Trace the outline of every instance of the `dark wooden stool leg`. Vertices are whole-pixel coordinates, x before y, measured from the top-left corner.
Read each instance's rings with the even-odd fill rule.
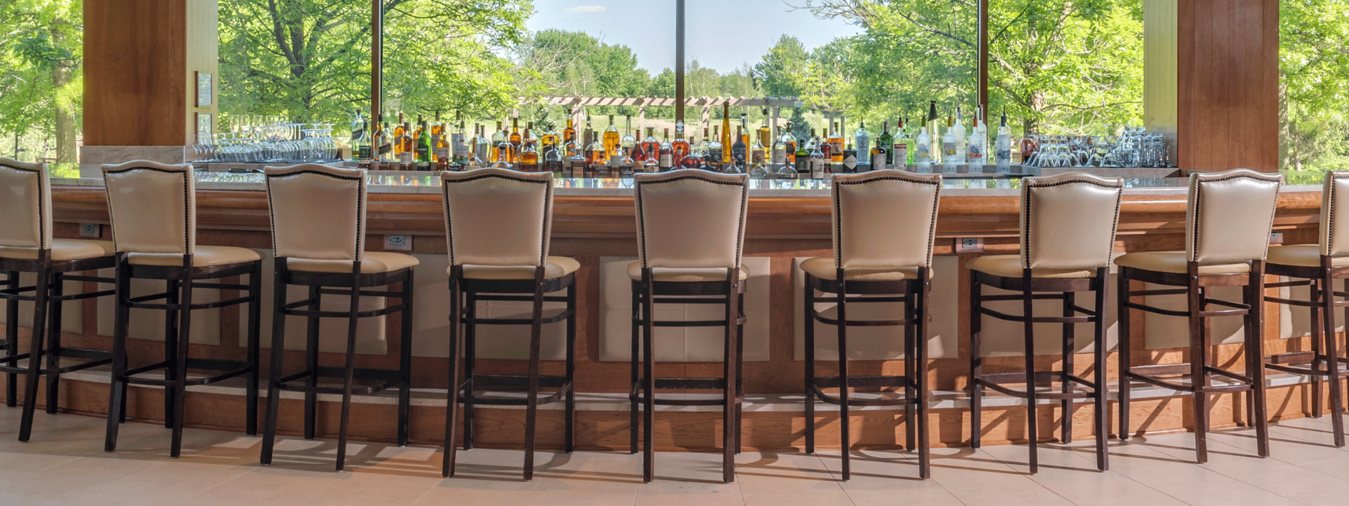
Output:
[[[641,379],[639,368],[641,363],[640,334],[643,327],[642,321],[644,304],[639,294],[640,287],[636,282],[631,283],[632,301],[631,345],[630,376],[630,385],[639,391],[638,384]],[[638,434],[641,423],[639,419],[639,405],[635,398],[630,400],[630,453],[635,454],[639,451],[638,446],[639,438]]]
[[[344,470],[346,452],[347,434],[350,416],[350,408],[353,384],[355,352],[357,334],[360,291],[360,262],[356,260],[353,264],[351,276],[351,291],[348,324],[348,336],[346,345],[344,367],[342,399],[339,428],[336,462],[336,471]]]
[[[727,483],[735,482],[735,456],[737,448],[737,412],[739,407],[736,398],[738,394],[740,373],[738,367],[739,357],[738,306],[735,302],[739,280],[738,269],[728,268],[726,273],[725,326],[725,334],[727,355],[725,361],[723,417],[723,481]]]
[[[803,330],[804,338],[805,370],[804,378],[805,410],[805,435],[806,453],[811,454],[815,453],[815,396],[813,386],[815,382],[815,312],[813,277],[809,274],[805,274],[804,300],[803,313],[804,326]]]
[[[1128,269],[1120,267],[1119,272],[1117,303],[1117,319],[1118,333],[1117,356],[1119,362],[1117,387],[1119,391],[1117,409],[1119,414],[1118,429],[1117,435],[1121,441],[1127,440],[1130,435],[1129,406],[1131,394],[1131,383],[1129,375],[1131,370],[1131,350],[1130,309],[1127,305],[1130,301],[1129,279],[1127,275]],[[1101,381],[1106,380],[1103,375]]]
[[[306,370],[311,371],[305,383],[308,388],[316,387],[319,377],[318,368],[320,318],[316,316],[307,317]],[[312,440],[316,438],[317,394],[313,392],[304,392],[305,409],[304,414],[304,440]],[[308,295],[311,302],[308,308],[311,312],[321,310],[321,286],[311,285],[308,289]]]
[[[644,268],[643,273],[643,303],[644,307],[643,338],[643,417],[643,481],[648,483],[652,481],[654,476],[654,436],[655,384],[653,336],[654,330],[654,284],[650,268]]]
[[[911,351],[915,349],[916,325],[904,325],[903,347],[905,356],[903,361],[906,378],[905,377],[904,395],[906,400],[914,399],[915,393],[913,373],[916,369],[916,355]],[[905,447],[906,451],[912,452],[916,445],[916,404],[907,401],[904,406],[905,434]],[[916,295],[911,291],[903,304],[905,319],[915,319]]]
[[[528,377],[526,407],[525,440],[524,471],[523,475],[525,480],[531,480],[533,476],[538,404],[541,333],[542,324],[544,268],[541,264],[536,270],[534,281],[535,290],[533,296],[530,347],[530,356],[528,366]]]
[[[459,362],[461,350],[459,339],[459,333],[462,323],[461,316],[462,302],[460,298],[461,293],[459,280],[462,267],[455,266],[451,273],[449,282],[451,306],[449,340],[449,388],[447,394],[446,426],[444,442],[444,451],[442,471],[442,477],[453,477],[455,472],[457,445],[455,439],[458,420],[459,389],[460,385],[459,376]]]
[[[1027,421],[1028,427],[1027,435],[1029,450],[1029,471],[1032,475],[1038,472],[1038,432],[1037,399],[1034,358],[1035,358],[1033,313],[1033,298],[1031,269],[1023,269],[1023,291],[1022,295],[1023,309],[1024,357],[1026,372]]]
[[[192,311],[191,307],[193,298],[192,255],[184,255],[183,270],[178,300],[180,316],[180,328],[178,333],[174,393],[174,406],[170,456],[175,459],[181,455],[181,451],[184,420],[186,383]]]
[[[916,338],[914,342],[915,369],[911,373],[916,380],[917,390],[916,398],[917,412],[914,425],[917,432],[917,446],[919,453],[919,479],[927,479],[931,477],[929,432],[928,371],[927,337],[928,333],[929,303],[931,287],[927,266],[918,271],[921,288],[916,297],[918,301]]]
[[[1094,309],[1096,314],[1093,319],[1094,341],[1094,385],[1093,390],[1094,414],[1097,460],[1097,468],[1103,472],[1109,469],[1107,441],[1109,436],[1109,418],[1107,410],[1108,393],[1106,352],[1107,340],[1107,320],[1108,316],[1107,297],[1110,281],[1109,267],[1098,269],[1096,274],[1095,301]]]
[[[736,283],[734,287],[737,291],[737,309],[734,317],[736,322],[736,376],[735,429],[735,453],[739,455],[742,451],[743,439],[743,401],[744,389],[743,382],[744,360],[744,352],[743,325],[738,323],[740,316],[744,314],[744,297],[742,293],[738,293],[740,281],[737,274]]]
[[[464,362],[466,387],[462,418],[463,428],[463,450],[472,450],[474,418],[474,399],[476,383],[474,379],[476,360],[476,324],[472,322],[476,315],[477,300],[475,292],[465,291],[466,304],[465,313],[470,322],[464,325]]]
[[[130,269],[126,262],[125,254],[118,258],[115,276],[116,280],[114,300],[115,304],[115,327],[113,341],[113,352],[111,365],[109,409],[105,439],[105,451],[111,452],[116,450],[119,426],[125,417],[127,391],[125,373],[127,369],[126,343],[129,323]]]
[[[268,380],[267,405],[264,416],[263,438],[260,463],[266,465],[272,463],[280,399],[280,380],[283,374],[285,319],[284,308],[287,302],[285,276],[285,258],[275,258],[273,291],[271,356]]]
[[[576,330],[577,292],[575,281],[567,288],[567,309],[569,315],[566,321],[566,382],[570,387],[566,394],[564,418],[564,449],[568,454],[575,451],[575,418],[576,404],[575,393],[575,364]]]
[[[24,396],[18,440],[25,442],[29,440],[37,402],[38,384],[41,379],[40,374],[45,334],[51,276],[49,269],[49,250],[39,249],[38,258],[41,267],[37,273],[35,286],[33,323]],[[8,320],[8,325],[18,326],[18,320]]]
[[[249,276],[249,296],[251,300],[248,303],[247,358],[249,365],[249,372],[246,379],[246,420],[246,433],[251,436],[256,435],[258,428],[258,412],[260,367],[261,283],[262,262],[258,260]]]
[[[179,329],[178,316],[180,311],[169,309],[164,311],[165,327],[164,353],[165,367],[163,374],[165,382],[175,382],[179,374],[177,357],[178,351]],[[176,411],[174,404],[176,398],[175,389],[177,385],[172,383],[164,387],[164,427],[170,429],[174,426],[172,416]],[[168,297],[164,300],[166,304],[177,304],[180,300],[181,289],[180,280],[171,280],[166,281]]]
[[[49,315],[49,321],[47,333],[49,345],[47,349],[46,366],[48,370],[54,370],[60,367],[60,355],[62,348],[61,336],[62,328],[62,316],[64,289],[63,273],[53,273],[53,280],[50,288],[53,298],[49,303],[51,307]],[[57,414],[59,404],[59,374],[48,373],[46,377],[46,398],[45,409],[48,414]]]
[[[847,346],[846,285],[843,269],[838,269],[836,282],[838,302],[837,311],[839,322],[837,326],[839,363],[839,391],[841,463],[841,481],[848,481],[850,477],[850,429],[848,365]]]
[[[6,301],[6,355],[11,357],[18,354],[18,327],[19,301],[10,299]],[[6,407],[16,407],[18,394],[17,383],[17,373],[6,373]],[[7,271],[6,288],[11,290],[20,287],[19,271]],[[8,365],[15,365],[11,361]]]
[[[1324,351],[1319,307],[1313,306],[1309,307],[1312,361],[1308,364],[1311,371],[1316,372],[1320,364],[1331,364],[1325,360],[1328,356]],[[1322,401],[1322,380],[1318,374],[1311,374],[1308,378],[1311,384],[1311,406],[1309,416],[1313,418],[1320,418],[1324,409]],[[1314,302],[1322,300],[1322,287],[1326,284],[1326,279],[1314,279],[1309,281],[1309,300]],[[1248,420],[1254,421],[1253,405],[1248,407]]]
[[[1204,388],[1207,383],[1207,374],[1205,368],[1207,361],[1207,343],[1205,337],[1204,318],[1199,314],[1203,310],[1205,294],[1198,284],[1197,264],[1190,262],[1189,273],[1188,308],[1188,319],[1190,335],[1190,352],[1192,404],[1197,462],[1202,464],[1207,462],[1207,447],[1206,434],[1208,426],[1208,394]]]
[[[1074,373],[1075,338],[1075,324],[1065,322],[1062,326],[1062,367],[1065,374],[1070,375]],[[1061,442],[1066,444],[1072,442],[1072,436],[1074,400],[1069,398],[1063,398],[1060,403],[1061,421]],[[1071,292],[1065,292],[1062,296],[1062,316],[1067,317],[1073,317],[1076,312],[1073,306],[1075,302],[1075,294]],[[1071,381],[1063,380],[1061,384],[1061,393],[1070,395],[1074,390],[1075,384]]]
[[[1338,362],[1338,353],[1336,341],[1334,334],[1334,306],[1335,302],[1334,283],[1329,267],[1325,267],[1323,262],[1323,280],[1324,288],[1321,292],[1322,307],[1320,312],[1325,321],[1325,330],[1321,336],[1324,343],[1324,354],[1326,358],[1326,366],[1327,370],[1334,446],[1339,447],[1345,446],[1342,400]]]
[[[970,342],[969,351],[970,369],[969,386],[970,390],[971,430],[970,443],[972,448],[976,449],[980,447],[982,431],[981,414],[982,387],[979,383],[982,376],[981,335],[982,320],[981,305],[981,285],[977,278],[977,273],[969,271],[970,282],[968,290],[970,318]]]
[[[1247,328],[1248,336],[1247,353],[1251,364],[1248,370],[1253,383],[1255,424],[1257,435],[1257,452],[1260,457],[1269,457],[1269,442],[1263,342],[1264,309],[1263,305],[1265,300],[1264,291],[1265,287],[1263,261],[1254,261],[1252,267],[1250,289],[1251,298],[1249,303],[1252,309],[1249,315],[1251,323]],[[1332,326],[1327,332],[1334,330]]]
[[[397,442],[400,447],[407,446],[408,442],[411,385],[412,343],[412,337],[414,325],[414,312],[415,302],[413,273],[410,268],[407,273],[407,277],[401,284],[401,298],[405,308],[401,311],[400,334],[400,351],[399,372],[401,383],[399,390]]]

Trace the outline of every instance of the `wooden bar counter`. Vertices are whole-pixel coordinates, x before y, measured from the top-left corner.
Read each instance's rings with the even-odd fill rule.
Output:
[[[804,447],[803,431],[800,276],[795,264],[805,258],[831,255],[830,199],[822,181],[757,182],[750,195],[745,255],[752,277],[747,298],[744,439],[745,448],[776,450]],[[556,194],[551,255],[575,257],[580,263],[577,350],[577,448],[626,451],[628,438],[629,282],[622,268],[637,254],[631,183],[618,180],[560,180]],[[982,254],[1011,254],[1017,251],[1019,189],[1015,180],[948,180],[940,202],[932,316],[933,446],[967,445],[970,419],[966,400],[968,321],[966,260]],[[427,173],[372,174],[367,250],[380,251],[386,235],[409,235],[418,266],[411,440],[416,444],[440,445],[444,426],[448,346],[446,246],[438,179]],[[271,256],[266,193],[257,174],[201,173],[197,187],[198,244],[250,247]],[[1186,198],[1184,178],[1128,179],[1114,251],[1183,250]],[[73,169],[52,179],[57,236],[78,237],[81,224],[101,224],[101,237],[111,239],[105,196],[97,171],[80,176]],[[657,375],[719,376],[720,333],[656,335]],[[656,416],[657,447],[665,451],[715,448],[722,428],[718,411],[669,407]],[[187,425],[243,432],[243,392],[242,383],[189,389]],[[1184,361],[1185,320],[1133,313],[1135,364]],[[1281,194],[1275,228],[1285,244],[1314,243],[1321,197],[1318,185],[1287,185]],[[1135,384],[1132,433],[1178,431],[1188,427],[1188,399]],[[111,302],[92,300],[66,307],[64,342],[89,347],[110,347]],[[192,336],[196,351],[220,357],[242,357],[240,312],[208,310],[203,331]],[[1267,313],[1265,354],[1310,349],[1308,314],[1270,304]],[[854,409],[854,443],[879,448],[903,446],[903,410]],[[490,447],[522,446],[523,409],[477,407],[474,444]],[[95,416],[107,412],[107,373],[96,370],[69,376],[61,393],[61,409]],[[393,441],[396,421],[394,398],[355,399],[351,436],[356,439]],[[525,333],[500,332],[479,337],[480,372],[524,371]],[[986,402],[984,444],[1026,441],[1024,411],[1019,400],[994,397]],[[858,337],[866,344],[850,347],[854,375],[900,371],[899,344],[880,333]],[[1272,375],[1269,412],[1274,419],[1308,417],[1312,387],[1299,377]],[[397,343],[381,336],[397,334],[397,318],[364,326],[357,362],[392,366],[398,357]],[[1001,351],[1019,348],[1018,325],[999,326],[986,318],[985,339],[994,343],[986,371],[1020,371],[1021,358]],[[163,323],[133,312],[132,365],[158,360]],[[129,415],[134,420],[162,420],[162,395],[148,388],[131,388]],[[1244,424],[1244,400],[1234,395],[1216,395],[1212,416],[1214,427]],[[539,441],[544,448],[562,447],[562,411],[545,408],[540,414]],[[837,447],[837,407],[818,405],[819,446]],[[302,401],[283,397],[280,433],[301,434]],[[1056,401],[1041,408],[1040,441],[1056,441],[1060,411]],[[319,438],[336,431],[338,403],[320,396]],[[336,366],[342,344],[337,327],[324,327],[323,361]],[[1090,405],[1081,404],[1073,414],[1079,439],[1092,434]],[[1214,324],[1214,343],[1239,334],[1240,319]],[[560,332],[545,332],[544,358],[561,358]],[[1239,364],[1236,344],[1215,345],[1219,364]],[[1114,296],[1111,292],[1110,382],[1115,379]],[[820,336],[821,357],[836,359],[832,330]],[[263,346],[270,347],[270,293],[264,299]],[[956,250],[961,238],[981,238],[983,252]],[[560,359],[545,361],[544,374],[561,372]],[[1091,376],[1089,356],[1080,358],[1077,373]],[[487,310],[501,314],[522,310],[505,304]],[[1038,367],[1058,367],[1048,353]],[[297,351],[286,363],[297,368],[302,362]],[[833,371],[837,362],[821,362],[821,371]],[[288,339],[303,338],[303,332],[287,331]]]

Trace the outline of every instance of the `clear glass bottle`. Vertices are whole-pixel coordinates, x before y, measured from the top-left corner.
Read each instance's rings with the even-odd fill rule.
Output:
[[[673,148],[669,140],[669,130],[668,128],[664,130],[664,136],[662,141],[659,146],[659,167],[661,172],[663,172],[671,170],[673,166]]]
[[[725,147],[720,140],[721,136],[720,127],[714,127],[713,132],[713,136],[708,143],[708,154],[704,161],[715,170],[719,170],[724,165],[723,160],[725,153]]]
[[[560,146],[554,144],[550,145],[546,145],[543,157],[543,171],[554,173],[554,177],[564,177],[563,170],[563,159]]]
[[[895,169],[903,170],[907,170],[911,150],[909,145],[910,141],[905,119],[899,118],[893,145],[891,152],[894,158],[891,163]]]
[[[490,145],[492,148],[489,161],[494,164],[500,161],[500,157],[503,152],[499,149],[502,143],[506,141],[506,136],[503,130],[503,121],[498,121],[493,134],[490,139]]]
[[[625,155],[630,154],[637,143],[637,141],[632,134],[632,130],[631,115],[627,115],[625,119],[626,120],[625,131],[623,136],[620,141],[620,147]]]
[[[771,166],[776,167],[787,164],[786,146],[781,136],[777,136],[772,145]]]
[[[957,106],[952,131],[956,141],[956,148],[954,157],[956,165],[966,165],[968,157],[968,143],[967,130],[963,123],[962,112],[959,106]]]
[[[877,142],[871,151],[871,160],[872,170],[884,170],[889,169],[892,161],[892,148],[893,139],[889,131],[889,121],[883,122],[883,133],[877,138]]]
[[[785,147],[786,161],[787,164],[795,166],[796,162],[796,154],[798,150],[798,142],[791,132],[793,124],[789,121],[786,125],[784,133],[782,136],[782,141]]]
[[[996,142],[996,172],[1001,174],[1010,173],[1010,168],[1012,155],[1011,132],[1007,122],[1007,118],[1005,109],[1001,116],[1001,123],[998,129],[998,134]]]
[[[856,151],[860,157],[866,158],[866,160],[859,160],[859,165],[864,169],[870,165],[869,158],[871,152],[870,141],[870,134],[866,131],[864,122],[859,122],[859,127],[854,136],[854,144]]]
[[[914,158],[915,160],[915,172],[924,174],[932,172],[932,160],[930,155],[932,148],[932,139],[928,132],[928,128],[924,126],[920,128],[920,133],[917,138]]]
[[[948,116],[948,127],[946,132],[942,138],[941,148],[943,157],[942,169],[943,173],[956,173],[958,165],[957,153],[958,145],[954,129],[954,120]]]
[[[371,137],[367,134],[368,126],[368,122],[362,121],[361,125],[358,126],[357,137],[353,142],[355,155],[359,167],[363,169],[370,169],[373,151]]]
[[[824,179],[828,171],[827,167],[829,159],[825,155],[821,149],[822,142],[813,142],[814,146],[809,155],[809,162],[810,178],[820,180]],[[812,141],[815,137],[816,133],[812,128]]]
[[[705,165],[703,158],[699,150],[694,149],[690,149],[690,152],[679,161],[679,165],[683,168],[688,169],[702,169]],[[689,144],[694,145],[690,142]]]

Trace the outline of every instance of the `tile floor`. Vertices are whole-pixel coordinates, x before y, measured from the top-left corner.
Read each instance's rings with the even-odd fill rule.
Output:
[[[704,453],[657,453],[657,481],[640,484],[640,455],[581,451],[572,455],[542,452],[533,482],[519,480],[520,452],[478,449],[461,453],[457,478],[440,479],[440,449],[356,443],[349,446],[348,472],[333,473],[334,441],[281,440],[273,466],[257,465],[260,438],[225,432],[187,429],[182,458],[167,458],[168,432],[158,425],[133,423],[123,427],[118,453],[102,452],[103,419],[39,413],[32,443],[15,442],[19,409],[0,409],[0,505],[164,505],[221,506],[320,505],[324,506],[493,505],[758,505],[1074,505],[1349,505],[1349,450],[1329,446],[1329,418],[1286,421],[1272,427],[1272,458],[1255,458],[1253,434],[1243,428],[1212,433],[1210,464],[1194,465],[1190,434],[1162,435],[1111,444],[1111,472],[1096,472],[1090,440],[1070,445],[1042,444],[1040,474],[1025,475],[1025,446],[935,449],[933,480],[916,481],[916,456],[889,451],[854,452],[852,481],[838,482],[838,451],[809,455],[798,453],[747,453],[738,457],[737,483],[721,484],[719,455]]]

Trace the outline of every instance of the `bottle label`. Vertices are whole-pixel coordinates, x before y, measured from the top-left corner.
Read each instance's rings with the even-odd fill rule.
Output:
[[[896,155],[894,161],[894,165],[901,169],[907,168],[907,164],[908,150],[907,145],[896,145],[895,150]],[[903,168],[898,166],[903,165]]]
[[[857,159],[855,155],[845,157],[843,161],[843,165],[848,172],[855,172],[857,165]]]
[[[871,155],[871,160],[872,170],[884,170],[887,168],[886,155],[883,151],[879,153],[875,153]]]
[[[361,145],[358,150],[358,159],[367,163],[371,157],[371,146],[367,145]]]
[[[449,148],[435,148],[433,152],[437,160],[446,159],[450,158],[450,153]]]
[[[765,162],[765,158],[763,150],[754,150],[751,161],[755,165],[761,165]]]
[[[663,169],[669,169],[672,165],[672,154],[661,153],[659,160],[660,167]]]
[[[868,153],[870,149],[869,148],[869,137],[863,136],[857,136],[855,141],[856,147],[858,153]]]
[[[571,165],[571,171],[570,178],[585,178],[585,164],[580,161],[574,161]]]
[[[786,163],[786,152],[785,148],[774,148],[772,156],[772,163],[780,165]]]
[[[404,151],[400,153],[399,158],[400,164],[405,165],[411,165],[413,161],[413,153],[409,151]]]
[[[392,144],[384,144],[379,147],[378,152],[381,158],[386,154],[390,153],[392,149]]]
[[[826,163],[824,159],[817,159],[811,159],[810,167],[811,177],[814,179],[823,179],[826,172]]]

